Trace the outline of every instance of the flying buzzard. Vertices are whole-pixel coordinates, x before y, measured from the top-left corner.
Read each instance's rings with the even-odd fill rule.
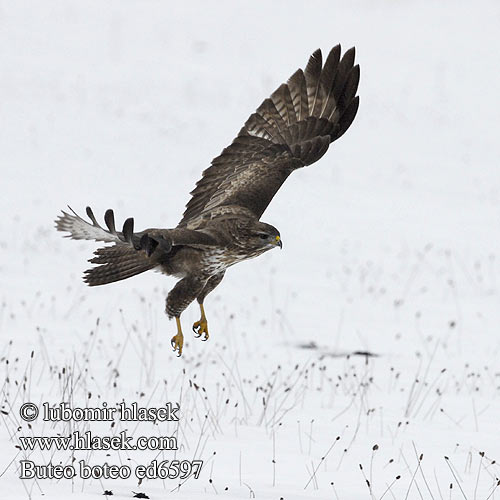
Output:
[[[279,231],[274,226],[258,221],[268,205],[287,177],[295,170],[314,163],[326,153],[330,143],[339,138],[350,126],[357,112],[359,99],[356,95],[360,74],[358,65],[354,65],[355,49],[351,47],[340,59],[341,49],[338,45],[330,51],[323,66],[321,50],[315,50],[304,71],[299,69],[267,99],[259,107],[249,118],[231,145],[215,158],[197,183],[180,222],[175,229],[149,229],[135,233],[133,218],[126,219],[122,231],[116,231],[113,210],[107,210],[104,217],[107,229],[100,226],[90,208],[85,209],[92,223],[87,222],[70,209],[73,215],[65,212],[56,220],[56,229],[70,233],[67,237],[100,241],[114,244],[97,249],[90,262],[99,265],[85,271],[84,281],[93,286],[114,282],[154,269],[181,279],[167,295],[166,312],[169,318],[176,317],[177,334],[170,340],[175,351],[182,355],[183,337],[180,320],[181,313],[196,298],[200,306],[201,319],[193,324],[194,333],[205,340],[209,337],[207,321],[203,305],[205,297],[221,282],[228,267],[282,245]]]

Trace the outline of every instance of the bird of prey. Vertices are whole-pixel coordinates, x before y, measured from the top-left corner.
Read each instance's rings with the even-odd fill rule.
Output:
[[[271,225],[260,221],[261,216],[280,187],[293,171],[316,162],[325,154],[330,144],[344,134],[351,124],[358,110],[359,99],[356,95],[360,74],[358,65],[354,65],[355,49],[351,48],[341,57],[341,48],[338,44],[329,53],[324,63],[320,49],[312,54],[304,70],[299,69],[261,104],[246,122],[233,142],[214,159],[198,181],[179,224],[173,229],[151,229],[135,232],[133,218],[126,219],[121,232],[116,230],[113,210],[107,210],[104,217],[106,228],[99,225],[90,207],[85,210],[91,222],[87,222],[70,209],[72,214],[63,212],[56,221],[56,229],[70,233],[67,237],[113,243],[96,250],[90,262],[98,265],[86,271],[83,280],[90,286],[103,285],[130,277],[152,269],[180,279],[166,297],[166,315],[176,320],[177,332],[170,341],[174,350],[181,356],[184,342],[180,319],[181,314],[195,298],[200,305],[201,317],[192,327],[197,337],[209,338],[208,326],[203,303],[206,297],[221,282],[228,267],[282,245],[279,231]]]

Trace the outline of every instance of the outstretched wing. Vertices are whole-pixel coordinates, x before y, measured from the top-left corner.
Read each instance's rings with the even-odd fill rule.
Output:
[[[321,50],[316,50],[311,56],[305,70],[299,69],[267,99],[259,107],[249,118],[232,144],[214,159],[197,184],[188,203],[179,227],[190,227],[200,215],[222,206],[235,205],[251,211],[256,217],[260,217],[282,184],[293,170],[313,163],[323,156],[332,142],[340,137],[350,126],[358,110],[359,99],[356,95],[359,79],[359,65],[354,66],[355,48],[350,48],[340,60],[341,49],[338,45],[332,49],[323,66]]]
[[[104,217],[106,228],[102,227],[97,221],[91,208],[87,206],[86,211],[91,223],[86,221],[68,207],[72,213],[63,212],[56,220],[56,227],[59,231],[68,232],[67,237],[78,240],[93,240],[111,243],[115,245],[98,248],[94,253],[95,257],[88,261],[99,265],[85,271],[84,280],[89,286],[101,285],[125,279],[157,267],[182,246],[201,249],[217,246],[219,242],[209,234],[184,228],[168,229],[157,229],[153,228],[138,232],[134,232],[134,219],[130,218],[125,221],[122,231],[116,231],[114,213],[112,209],[107,210]]]

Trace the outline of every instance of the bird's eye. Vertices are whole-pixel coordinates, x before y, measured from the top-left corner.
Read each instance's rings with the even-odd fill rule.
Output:
[[[262,240],[264,240],[268,239],[268,235],[266,234],[261,234],[259,235]]]

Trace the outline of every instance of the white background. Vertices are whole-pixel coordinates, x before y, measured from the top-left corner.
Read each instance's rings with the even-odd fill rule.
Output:
[[[141,490],[152,498],[264,498],[493,499],[500,456],[499,279],[500,176],[499,167],[500,7],[497,2],[255,2],[51,1],[39,2],[0,2],[0,301],[1,414],[0,488],[5,498],[89,498],[110,490],[123,498]],[[345,50],[354,45],[361,72],[359,113],[350,129],[318,163],[292,174],[262,218],[280,229],[284,247],[230,269],[223,283],[206,301],[211,337],[205,344],[193,338],[189,325],[199,317],[195,303],[182,316],[186,342],[183,358],[176,358],[168,343],[176,328],[164,315],[164,297],[175,281],[153,272],[100,288],[86,288],[80,278],[97,244],[64,240],[52,225],[56,215],[68,204],[81,214],[89,204],[100,219],[107,208],[113,208],[118,222],[134,215],[136,228],[176,226],[200,172],[230,143],[248,116],[320,46],[325,54],[339,41]],[[19,435],[55,435],[73,430],[68,424],[35,422],[30,430],[16,412],[23,401],[69,401],[78,407],[123,401],[152,406],[180,400],[183,413],[179,427],[144,424],[144,433],[176,434],[182,447],[178,456],[207,462],[199,480],[190,479],[175,492],[176,481],[18,480],[18,461],[30,454],[17,448]],[[151,455],[83,453],[89,463],[147,463]],[[71,463],[71,454],[35,451],[30,458],[38,464]],[[85,424],[104,436],[120,430],[98,422]],[[347,356],[359,350],[375,353],[378,357]],[[359,464],[371,483],[369,490]],[[125,426],[133,436],[140,430]]]

